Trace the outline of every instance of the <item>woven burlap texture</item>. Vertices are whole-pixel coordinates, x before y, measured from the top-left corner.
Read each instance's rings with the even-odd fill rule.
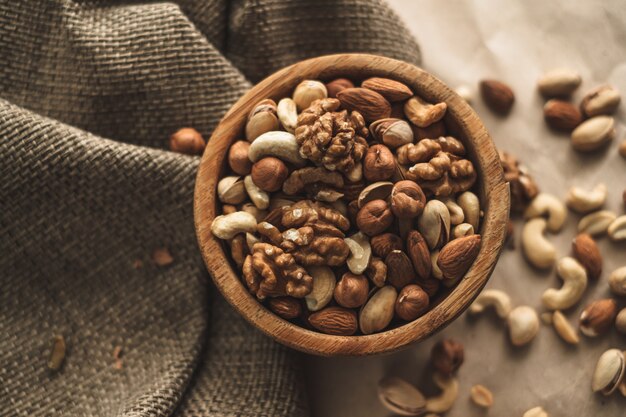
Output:
[[[387,6],[375,0],[261,0],[251,1],[187,0],[177,2],[34,0],[0,1],[0,273],[0,414],[4,416],[290,416],[309,415],[298,357],[249,326],[213,290],[197,249],[192,216],[193,186],[199,159],[167,152],[168,135],[182,126],[193,126],[207,137],[233,102],[255,82],[279,68],[307,57],[339,52],[372,52],[419,63],[419,47]],[[66,362],[58,373],[47,369],[52,336],[63,335],[67,344]],[[169,267],[157,267],[150,257],[153,249],[167,246],[175,259]],[[123,369],[114,369],[114,347],[123,347]]]

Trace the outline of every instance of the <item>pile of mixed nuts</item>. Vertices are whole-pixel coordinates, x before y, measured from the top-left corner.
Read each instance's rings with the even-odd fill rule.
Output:
[[[245,138],[234,142],[228,152],[228,174],[219,181],[216,191],[224,212],[215,218],[211,229],[215,236],[228,242],[232,257],[251,293],[279,316],[324,333],[336,335],[370,334],[416,319],[425,313],[441,287],[452,287],[464,276],[479,252],[482,237],[478,234],[481,214],[479,198],[472,190],[477,174],[462,141],[448,134],[444,118],[447,108],[446,103],[430,104],[399,81],[377,77],[364,80],[356,88],[352,80],[341,78],[325,83],[315,80],[303,80],[288,98],[261,100],[249,114],[245,128]]]

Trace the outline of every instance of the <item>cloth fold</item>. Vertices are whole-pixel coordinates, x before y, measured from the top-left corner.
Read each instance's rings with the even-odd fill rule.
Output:
[[[298,356],[250,327],[213,290],[198,252],[193,223],[193,185],[199,159],[166,151],[169,135],[180,127],[193,126],[207,138],[232,103],[255,82],[280,67],[308,57],[337,52],[370,52],[419,63],[419,48],[389,8],[377,0],[280,1],[276,0],[151,2],[54,0],[0,1],[0,205],[0,335],[0,410],[7,416],[108,416],[309,415]],[[49,371],[47,364],[53,335],[63,335],[67,345],[65,362],[58,372]],[[170,265],[157,266],[151,257],[154,249],[167,248],[174,259]],[[113,351],[122,347],[122,368],[116,369]]]

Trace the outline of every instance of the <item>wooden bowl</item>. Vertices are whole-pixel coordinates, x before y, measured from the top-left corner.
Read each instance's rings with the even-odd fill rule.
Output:
[[[467,103],[437,78],[419,68],[404,62],[383,57],[363,54],[341,54],[320,57],[300,62],[278,71],[262,81],[245,94],[227,113],[214,131],[202,158],[196,180],[194,213],[197,236],[204,261],[217,287],[228,301],[242,316],[259,329],[281,343],[304,352],[320,355],[367,355],[393,351],[429,337],[446,326],[465,310],[486,284],[494,268],[504,241],[509,208],[509,189],[503,178],[503,173],[494,143],[477,115]],[[434,307],[417,320],[383,332],[369,335],[335,336],[312,331],[280,318],[262,305],[249,292],[232,265],[223,243],[212,235],[210,227],[218,209],[216,185],[225,172],[227,149],[236,140],[242,138],[247,116],[256,103],[265,98],[279,99],[290,95],[298,83],[305,79],[316,79],[327,81],[340,77],[362,80],[371,76],[387,77],[404,83],[429,102],[446,102],[448,106],[445,121],[450,133],[463,141],[478,172],[478,179],[474,189],[479,194],[484,215],[481,227],[482,245],[476,261],[458,285],[434,300]]]

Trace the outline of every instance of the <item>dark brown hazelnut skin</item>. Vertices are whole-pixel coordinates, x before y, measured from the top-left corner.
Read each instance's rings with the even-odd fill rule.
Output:
[[[446,375],[450,375],[456,371],[462,364],[464,360],[464,348],[462,344],[452,339],[443,339],[434,345],[431,352],[431,362],[435,369]]]
[[[326,84],[327,93],[328,97],[332,98],[336,98],[337,93],[347,88],[354,88],[354,84],[351,80],[344,78],[338,78]]]
[[[368,279],[362,275],[356,275],[349,272],[344,274],[340,280],[337,283],[334,290],[334,297],[336,302],[341,306],[347,308],[356,308],[362,306],[367,300],[369,289]]]
[[[199,132],[192,128],[183,128],[173,134],[170,138],[169,146],[171,151],[191,155],[201,155],[204,150],[206,145],[205,141]]]
[[[274,192],[280,190],[289,174],[289,171],[284,162],[277,158],[273,157],[265,157],[258,161],[252,166],[251,177],[255,185],[267,192]]]
[[[366,179],[371,182],[381,181],[389,179],[395,174],[395,157],[386,145],[378,144],[370,147],[369,148],[363,160],[363,174]]]
[[[384,233],[379,235],[378,235],[371,238],[370,243],[373,253],[378,257],[384,259],[388,254],[394,250],[398,250],[402,251],[404,247],[402,239],[398,235],[391,233]]]
[[[368,236],[374,236],[382,233],[392,225],[394,217],[390,209],[384,200],[372,200],[362,207],[357,214],[356,218],[357,228]]]
[[[252,161],[248,157],[248,153],[250,145],[250,142],[241,140],[233,143],[229,149],[228,156],[228,162],[229,166],[236,174],[241,175],[246,175],[250,174],[252,166]]]
[[[402,288],[396,300],[395,307],[396,315],[403,320],[412,321],[416,319],[426,312],[429,306],[429,296],[419,285],[411,284]]]
[[[426,203],[426,198],[424,192],[418,184],[410,180],[403,180],[394,184],[391,194],[391,207],[392,211],[396,217],[410,219],[419,216],[422,212]]]

